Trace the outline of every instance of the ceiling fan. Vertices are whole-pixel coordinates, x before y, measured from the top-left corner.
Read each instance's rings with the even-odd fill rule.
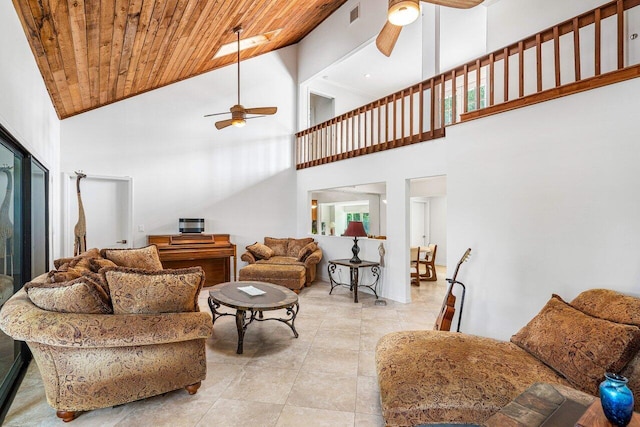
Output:
[[[376,39],[376,45],[380,52],[387,56],[390,56],[401,32],[402,27],[415,21],[418,17],[420,13],[420,1],[448,7],[465,9],[473,7],[481,3],[484,0],[389,0],[388,15],[388,19],[381,31]]]
[[[246,120],[275,114],[277,111],[277,107],[268,107],[246,108],[240,104],[240,33],[243,31],[241,26],[233,27],[233,31],[237,36],[237,79],[238,83],[237,85],[238,99],[237,104],[230,108],[230,112],[226,112],[210,114],[205,115],[204,117],[208,117],[226,114],[231,114],[231,118],[226,120],[219,121],[215,123],[216,128],[220,130],[229,126],[242,127],[246,124]],[[247,117],[248,113],[250,115],[257,115],[252,117]]]

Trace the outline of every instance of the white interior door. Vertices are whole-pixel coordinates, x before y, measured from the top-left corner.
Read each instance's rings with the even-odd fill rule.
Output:
[[[96,176],[88,175],[80,181],[81,198],[85,213],[87,233],[87,249],[94,248],[127,248],[132,247],[133,232],[132,227],[132,177],[116,177]],[[65,187],[66,205],[64,244],[64,256],[72,256],[74,244],[74,228],[78,220],[78,203],[75,174],[65,174]]]
[[[426,238],[426,229],[425,225],[426,223],[425,216],[427,211],[425,202],[411,200],[410,207],[410,212],[411,228],[410,232],[411,238],[410,243],[412,247],[421,246],[426,246],[427,243]]]

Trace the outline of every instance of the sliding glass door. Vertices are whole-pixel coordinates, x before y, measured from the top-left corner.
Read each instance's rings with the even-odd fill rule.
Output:
[[[0,126],[0,307],[30,279],[46,271],[48,264],[48,174],[47,170],[26,151],[20,145],[11,135]],[[0,331],[0,424],[4,418],[12,398],[26,369],[30,356],[27,346],[21,342],[16,342]]]

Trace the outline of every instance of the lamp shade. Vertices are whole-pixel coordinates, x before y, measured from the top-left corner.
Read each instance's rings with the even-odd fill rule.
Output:
[[[354,237],[366,237],[367,235],[364,228],[363,223],[360,221],[350,221],[348,224],[347,228],[343,235],[343,236]]]

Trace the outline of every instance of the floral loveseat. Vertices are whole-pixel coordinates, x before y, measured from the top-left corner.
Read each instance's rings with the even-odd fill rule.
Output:
[[[629,386],[635,393],[635,408],[640,410],[640,299],[602,288],[582,292],[569,304],[555,294],[537,316],[533,319],[507,342],[459,333],[436,331],[405,331],[388,334],[379,341],[376,350],[376,366],[380,390],[382,410],[387,426],[410,426],[420,424],[463,423],[481,424],[536,382],[560,384],[597,396],[599,383],[603,380],[605,371],[617,372],[629,378]]]
[[[35,279],[9,299],[0,310],[0,327],[9,337],[27,342],[41,373],[48,402],[64,421],[72,421],[78,412],[117,405],[164,393],[184,387],[191,394],[195,393],[206,375],[205,341],[212,333],[211,317],[206,312],[199,312],[197,298],[204,281],[204,273],[200,267],[177,270],[162,270],[155,245],[133,250],[91,250],[77,257],[54,261],[56,269]]]
[[[240,280],[261,280],[283,285],[297,291],[302,287],[309,286],[316,278],[316,267],[322,258],[323,252],[312,238],[297,239],[293,238],[280,238],[264,237],[264,245],[258,242],[246,247],[247,251],[241,255],[241,259],[254,267],[240,269]]]

